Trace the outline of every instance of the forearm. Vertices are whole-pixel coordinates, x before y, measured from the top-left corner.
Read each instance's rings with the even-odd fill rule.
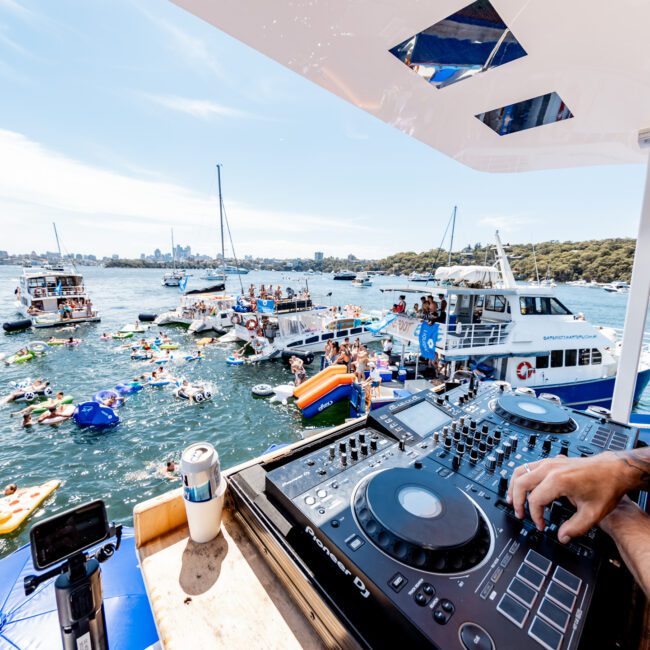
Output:
[[[629,499],[625,498],[601,523],[601,528],[612,537],[626,565],[639,585],[645,591],[646,597],[650,598],[650,517]]]
[[[645,490],[650,489],[650,446],[623,452],[615,452],[615,455],[622,464],[623,469],[629,477],[630,484],[628,491],[638,489]]]

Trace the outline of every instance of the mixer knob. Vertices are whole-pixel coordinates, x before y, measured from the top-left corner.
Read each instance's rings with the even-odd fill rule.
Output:
[[[461,427],[464,426],[465,422],[465,416],[461,416],[459,419],[459,423]]]
[[[457,452],[459,454],[464,454],[465,450],[465,444],[461,441],[459,441],[456,446]]]
[[[497,448],[495,452],[497,464],[500,465],[503,463],[504,457],[504,450],[501,448]]]
[[[406,436],[401,436],[399,443],[399,447],[400,451],[405,451],[406,447]]]
[[[442,432],[443,436],[446,438],[449,432],[449,428],[448,426],[444,426]]]
[[[340,460],[342,466],[346,466],[347,464],[347,454],[345,453],[341,453]]]
[[[545,438],[542,444],[542,453],[546,455],[550,453],[552,446],[551,440],[547,438],[546,440]]]
[[[518,444],[518,438],[516,435],[512,435],[509,437],[509,441],[512,447],[512,451],[516,451]]]
[[[461,438],[461,431],[458,429],[453,432],[453,438],[455,441],[459,441]]]
[[[359,453],[357,449],[356,448],[352,448],[350,452],[351,460],[353,461],[357,461],[359,457]]]
[[[560,451],[559,449],[559,454],[561,455],[568,456],[569,446],[569,442],[567,441],[562,441]]]
[[[435,431],[433,435],[433,439],[436,444],[439,440],[439,437],[440,435],[438,431]]]
[[[486,453],[487,449],[487,446],[485,441],[480,441],[478,447],[478,451],[482,454]]]
[[[436,400],[437,404],[439,405],[443,405],[444,403],[444,397],[440,396],[438,396]]]
[[[506,459],[510,456],[512,450],[512,446],[510,442],[507,442],[503,443],[503,449]]]
[[[496,441],[500,441],[502,436],[502,431],[500,428],[496,428],[494,432],[493,436]]]
[[[461,464],[461,457],[457,455],[453,455],[455,456],[452,459],[452,466],[453,470],[458,470]]]
[[[475,441],[472,437],[468,437],[466,441],[465,442],[467,449],[471,449],[474,445]]]
[[[335,458],[336,450],[335,446],[333,445],[329,447],[329,459],[332,460]]]
[[[473,431],[475,431],[477,427],[477,423],[472,419],[471,421],[470,419],[470,429]]]
[[[452,438],[448,436],[444,440],[444,445],[445,449],[450,450],[452,446]]]
[[[537,440],[537,434],[532,433],[529,437],[528,441],[528,445],[530,448],[534,448],[536,444]]]
[[[364,431],[360,431],[358,435],[359,441],[362,444],[366,442],[366,434]]]
[[[478,450],[476,448],[472,448],[470,452],[470,461],[473,463],[477,462],[479,458]]]
[[[490,448],[494,447],[495,443],[493,436],[489,435],[486,442],[488,448]]]
[[[486,468],[489,472],[493,472],[496,468],[497,461],[495,457],[496,456],[491,455],[487,457],[486,462]]]
[[[462,394],[458,399],[458,405],[460,406],[464,404],[465,398]]]
[[[482,433],[484,434],[488,434],[489,430],[489,426],[487,424],[483,424],[482,429]]]
[[[356,447],[357,442],[355,437],[350,437],[349,440],[349,445],[351,449]]]
[[[368,454],[368,446],[366,443],[362,443],[360,446],[360,450],[362,455],[364,455],[364,456]]]
[[[498,493],[502,496],[506,494],[508,487],[508,481],[507,477],[503,476],[502,475],[499,479],[498,488]]]
[[[464,438],[467,438],[469,435],[469,428],[466,424],[462,429],[462,434]]]
[[[456,431],[457,425],[457,421],[453,421],[451,424],[451,428],[452,432],[455,431]]]
[[[343,453],[346,451],[346,442],[343,440],[342,439],[339,443],[339,450],[342,454]]]
[[[373,437],[370,441],[370,448],[372,451],[376,451],[377,449],[377,439]]]

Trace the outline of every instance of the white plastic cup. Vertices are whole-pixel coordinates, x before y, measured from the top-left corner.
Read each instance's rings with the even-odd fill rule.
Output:
[[[181,459],[181,474],[183,486],[183,495],[191,540],[197,543],[207,543],[219,535],[226,484],[225,479],[221,477],[219,459],[217,451],[210,443],[202,442],[191,445],[184,450]]]

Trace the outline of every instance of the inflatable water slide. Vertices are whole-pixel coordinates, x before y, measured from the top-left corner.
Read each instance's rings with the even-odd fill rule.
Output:
[[[296,404],[305,418],[311,418],[317,415],[330,406],[337,402],[349,399],[352,394],[354,379],[354,374],[348,373],[346,367],[341,365],[334,365],[326,368],[294,389],[294,396],[297,400]]]

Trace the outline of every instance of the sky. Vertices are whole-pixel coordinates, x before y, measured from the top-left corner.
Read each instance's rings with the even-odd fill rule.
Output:
[[[216,167],[221,162],[224,201],[238,256],[311,257],[317,249],[327,255],[378,258],[401,251],[420,251],[438,248],[454,205],[459,206],[455,245],[491,242],[496,228],[512,243],[636,236],[645,171],[638,165],[496,175],[473,171],[332,95],[165,0],[58,0],[51,2],[0,0],[0,249],[15,252],[56,250],[51,223],[55,221],[66,251],[132,257],[171,247],[170,232],[173,227],[176,241],[206,255],[220,251]]]

